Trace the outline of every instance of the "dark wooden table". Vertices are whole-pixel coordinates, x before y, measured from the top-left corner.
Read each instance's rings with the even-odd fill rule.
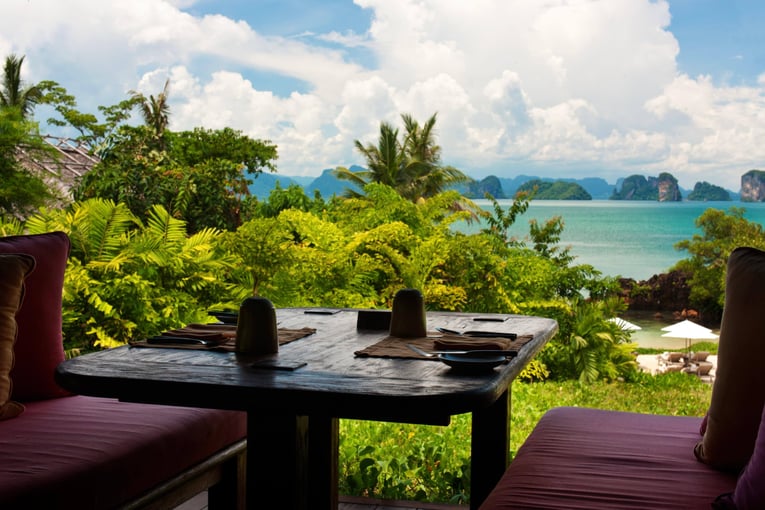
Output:
[[[471,508],[477,508],[505,471],[509,460],[510,384],[528,362],[557,331],[557,322],[549,318],[509,315],[427,312],[428,332],[439,326],[454,329],[487,329],[534,336],[520,349],[519,356],[487,373],[475,375],[457,374],[440,361],[357,357],[353,353],[387,337],[387,330],[356,330],[357,310],[333,310],[333,314],[321,314],[315,309],[277,309],[278,328],[316,327],[315,334],[279,347],[278,362],[301,361],[307,365],[294,371],[251,368],[253,359],[232,353],[161,348],[121,347],[80,356],[62,363],[57,369],[56,380],[70,391],[87,395],[118,398],[125,401],[214,408],[246,410],[248,414],[247,505],[251,508],[337,509],[338,490],[338,420],[342,418],[440,425],[447,425],[452,415],[472,412]],[[477,317],[507,319],[502,322],[474,322]]]

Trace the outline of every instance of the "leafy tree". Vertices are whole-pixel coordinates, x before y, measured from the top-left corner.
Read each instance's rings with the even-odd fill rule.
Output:
[[[27,85],[21,78],[21,68],[25,57],[10,55],[5,59],[0,90],[0,183],[0,216],[24,218],[39,207],[56,197],[56,193],[46,184],[41,175],[30,170],[31,166],[23,164],[37,159],[50,160],[55,158],[55,151],[44,143],[39,135],[38,126],[31,118],[34,108],[43,99],[43,89],[38,85]]]
[[[145,124],[151,129],[155,141],[159,149],[164,149],[164,135],[169,123],[169,114],[170,110],[168,102],[169,86],[169,79],[167,79],[162,91],[155,96],[151,95],[147,98],[144,94],[134,91],[130,91],[131,98],[135,101],[138,106]]]
[[[40,102],[51,105],[61,118],[52,117],[47,120],[49,124],[60,127],[70,126],[79,132],[77,140],[87,146],[95,154],[104,159],[112,148],[116,140],[116,133],[132,115],[132,111],[140,99],[132,98],[111,106],[99,106],[98,108],[105,120],[101,121],[92,113],[80,112],[77,108],[76,98],[68,93],[66,89],[54,81],[43,81],[38,85],[46,92]]]
[[[696,219],[695,223],[702,233],[696,234],[689,240],[684,240],[675,244],[676,249],[688,251],[689,257],[678,262],[673,269],[683,271],[691,275],[688,283],[691,290],[690,295],[691,304],[706,317],[713,320],[721,318],[724,302],[726,269],[729,255],[737,246],[749,246],[765,250],[765,237],[762,225],[744,219],[745,208],[731,207],[727,212],[711,208],[706,210]]]
[[[24,118],[17,107],[0,107],[0,184],[0,217],[24,219],[56,196],[39,174],[34,173],[26,166],[22,164],[22,160],[45,159],[54,159],[53,151],[37,133],[37,124]]]
[[[306,212],[314,212],[319,213],[324,209],[325,205],[324,201],[321,197],[320,193],[316,190],[316,196],[312,199],[307,196],[303,187],[296,184],[292,184],[287,188],[282,188],[278,180],[276,186],[271,191],[267,200],[259,203],[255,200],[252,206],[253,211],[250,214],[267,217],[274,217],[278,216],[280,212],[289,209],[293,209]]]
[[[436,113],[421,126],[408,113],[401,116],[406,130],[403,140],[399,140],[399,130],[384,121],[380,125],[380,133],[377,146],[370,144],[364,145],[359,139],[354,142],[356,148],[366,161],[367,170],[354,172],[344,167],[339,167],[333,172],[337,178],[349,181],[362,190],[368,183],[380,183],[391,187],[408,200],[413,201],[431,197],[445,190],[448,186],[469,180],[470,179],[455,167],[441,165],[441,147],[436,144],[434,130]],[[346,188],[346,196],[357,197],[362,194],[350,188]]]
[[[164,132],[165,150],[159,151],[154,149],[155,132],[144,126],[134,127],[122,126],[113,137],[112,148],[102,161],[83,177],[74,193],[77,201],[97,197],[124,203],[137,217],[144,218],[154,205],[162,205],[176,218],[185,220],[188,230],[193,233],[208,227],[233,230],[242,223],[241,214],[249,195],[247,174],[253,174],[267,169],[272,170],[277,156],[276,147],[267,142],[251,139],[232,129],[212,130],[198,129],[176,133],[168,131]]]

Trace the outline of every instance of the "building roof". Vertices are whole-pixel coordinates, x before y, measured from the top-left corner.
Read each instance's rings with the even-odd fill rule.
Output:
[[[46,183],[62,192],[64,197],[71,199],[71,188],[76,184],[76,180],[92,169],[101,159],[90,153],[86,145],[73,139],[46,135],[42,139],[56,150],[56,157],[49,157],[45,155],[41,157],[39,153],[31,154],[21,150],[21,161],[26,168],[40,176]]]

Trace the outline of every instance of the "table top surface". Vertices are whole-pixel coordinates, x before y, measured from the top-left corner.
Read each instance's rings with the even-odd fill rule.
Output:
[[[388,330],[357,330],[356,325],[358,311],[353,309],[333,310],[331,314],[312,313],[321,309],[277,309],[278,328],[317,328],[314,334],[282,346],[274,357],[280,362],[304,362],[305,366],[293,371],[252,368],[253,358],[234,353],[183,349],[122,347],[91,353],[64,362],[57,368],[56,379],[64,387],[76,393],[140,402],[303,415],[321,414],[336,417],[423,423],[448,423],[449,416],[488,407],[499,397],[530,360],[557,331],[557,321],[545,318],[504,314],[478,314],[447,312],[427,312],[427,331],[442,327],[459,330],[486,329],[533,336],[508,363],[481,374],[460,374],[438,360],[357,357],[353,353],[388,337]],[[502,319],[498,322],[483,322],[478,329],[474,318]]]

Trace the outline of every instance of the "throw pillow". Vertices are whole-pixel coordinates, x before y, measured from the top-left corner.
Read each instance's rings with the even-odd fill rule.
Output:
[[[35,261],[31,256],[19,254],[0,254],[0,421],[18,416],[24,409],[24,405],[11,400],[12,381],[10,373],[14,363],[14,345],[17,334],[17,326],[15,317],[22,300],[24,292],[24,279],[34,267]]]
[[[765,472],[765,408],[763,408],[757,437],[753,454],[743,472],[739,477],[734,492],[724,494],[716,499],[713,509],[759,510],[765,508]]]
[[[765,357],[765,332],[760,321],[765,305],[765,252],[751,247],[739,247],[730,254],[727,267],[725,300],[719,342],[717,371],[703,437],[696,447],[695,452],[698,459],[718,469],[738,473],[747,463],[753,452],[765,398],[765,372],[762,368],[762,361]]]
[[[63,231],[41,234],[0,237],[0,253],[20,253],[32,256],[36,262],[36,269],[25,279],[25,298],[16,316],[18,331],[14,352],[15,362],[11,375],[13,382],[13,399],[19,401],[37,400],[69,395],[66,391],[57,385],[54,379],[56,367],[64,358],[62,327],[62,297],[64,276],[70,245],[69,237]]]

